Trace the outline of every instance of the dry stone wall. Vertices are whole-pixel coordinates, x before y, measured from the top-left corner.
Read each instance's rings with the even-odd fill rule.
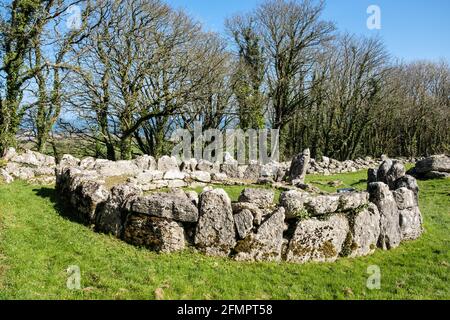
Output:
[[[276,184],[287,189],[281,194],[279,202],[274,202],[274,189],[245,188],[236,203],[231,201],[225,190],[213,188],[214,184],[238,183],[242,184],[263,179],[274,182],[288,166],[281,164],[261,165],[254,163],[243,169],[230,159],[221,166],[203,161],[190,161],[179,165],[174,158],[166,157],[156,160],[146,155],[131,161],[114,162],[89,158],[81,160],[66,155],[56,169],[56,188],[61,199],[86,223],[94,226],[97,231],[113,235],[131,244],[145,247],[158,252],[176,252],[191,247],[207,255],[232,258],[241,261],[286,261],[296,263],[304,263],[309,261],[330,262],[342,257],[353,257],[369,255],[377,248],[387,250],[395,248],[403,241],[418,239],[422,232],[422,218],[418,205],[418,188],[415,178],[406,174],[401,161],[385,159],[378,168],[369,171],[367,192],[345,192],[333,194],[307,192],[290,184]],[[189,187],[205,187],[200,194],[185,189]]]

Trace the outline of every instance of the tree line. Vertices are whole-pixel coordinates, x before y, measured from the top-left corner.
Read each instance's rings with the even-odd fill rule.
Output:
[[[204,130],[233,128],[250,129],[272,128],[280,130],[282,157],[289,158],[308,146],[314,157],[323,155],[342,160],[367,155],[416,156],[450,152],[450,69],[447,61],[419,61],[404,63],[391,56],[380,39],[363,37],[339,32],[334,24],[321,18],[325,3],[321,1],[266,0],[251,12],[230,17],[225,23],[226,35],[207,32],[200,23],[181,10],[175,9],[160,0],[1,0],[0,20],[0,155],[9,147],[17,145],[17,136],[20,130],[31,131],[36,150],[47,153],[50,146],[56,154],[59,140],[71,134],[82,140],[85,154],[114,160],[131,158],[140,152],[157,156],[170,153],[173,144],[169,139],[172,132],[180,128],[194,130],[194,123],[200,121]]]

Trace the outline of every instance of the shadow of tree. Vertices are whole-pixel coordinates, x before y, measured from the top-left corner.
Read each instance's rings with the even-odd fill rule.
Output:
[[[85,222],[76,211],[69,206],[67,200],[64,200],[59,197],[55,189],[50,187],[43,187],[45,186],[33,189],[33,192],[38,196],[42,198],[50,200],[53,205],[53,208],[57,211],[60,216],[72,222],[80,224],[86,224]]]

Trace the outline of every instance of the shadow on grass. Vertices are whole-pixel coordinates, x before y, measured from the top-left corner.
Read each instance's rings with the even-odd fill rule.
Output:
[[[38,196],[42,198],[47,199],[51,201],[53,205],[53,207],[60,216],[72,222],[80,224],[86,224],[84,220],[80,217],[78,213],[70,207],[66,201],[59,198],[55,189],[47,187],[33,188],[33,192]]]

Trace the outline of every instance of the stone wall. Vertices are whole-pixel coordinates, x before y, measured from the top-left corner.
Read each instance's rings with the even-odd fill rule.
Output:
[[[10,183],[17,179],[28,181],[32,183],[47,184],[55,184],[55,173],[56,163],[54,157],[48,156],[29,150],[19,154],[14,148],[9,148],[2,159],[1,157],[2,164],[0,167],[0,179],[7,183]]]
[[[113,162],[101,159],[96,159],[89,157],[81,160],[65,154],[60,163],[78,165],[84,170],[94,170],[104,177],[115,177],[119,176],[131,178],[145,190],[154,190],[165,187],[183,187],[193,184],[207,184],[211,182],[239,183],[239,181],[246,183],[267,183],[280,182],[286,179],[292,162],[274,162],[264,165],[253,163],[249,165],[239,165],[231,156],[226,156],[223,164],[213,163],[203,160],[198,161],[194,159],[180,163],[175,158],[166,156],[157,160],[150,156],[141,156],[134,160]],[[19,153],[11,147],[2,158],[3,166],[0,162],[0,178],[8,183],[18,179],[38,183],[51,184],[55,182],[55,176],[54,171],[56,167],[55,158],[29,150]],[[321,161],[308,158],[308,165],[304,171],[309,174],[322,174],[326,175],[364,170],[378,166],[383,161],[367,157],[363,159],[349,160],[341,162],[324,156]],[[403,159],[402,163],[415,160],[413,159]]]
[[[331,194],[306,192],[294,186],[281,183],[276,186],[286,188],[277,204],[274,200],[274,190],[249,188],[243,191],[237,202],[232,202],[224,190],[211,187],[214,183],[238,183],[245,184],[249,181],[268,180],[282,180],[289,165],[276,163],[263,166],[255,163],[243,168],[231,159],[219,166],[205,161],[197,162],[193,160],[179,165],[174,158],[163,157],[157,161],[147,155],[131,161],[114,162],[89,158],[81,160],[66,155],[56,169],[56,188],[61,199],[86,223],[94,226],[95,230],[113,235],[131,244],[145,247],[158,252],[174,252],[190,247],[211,256],[229,257],[241,261],[285,261],[297,263],[312,261],[334,261],[341,257],[354,257],[372,254],[376,248],[387,250],[397,247],[401,242],[418,238],[422,232],[422,219],[418,204],[418,188],[415,178],[406,175],[401,161],[385,160],[380,167],[369,171],[368,191]],[[188,186],[206,186],[200,194],[182,188]]]

